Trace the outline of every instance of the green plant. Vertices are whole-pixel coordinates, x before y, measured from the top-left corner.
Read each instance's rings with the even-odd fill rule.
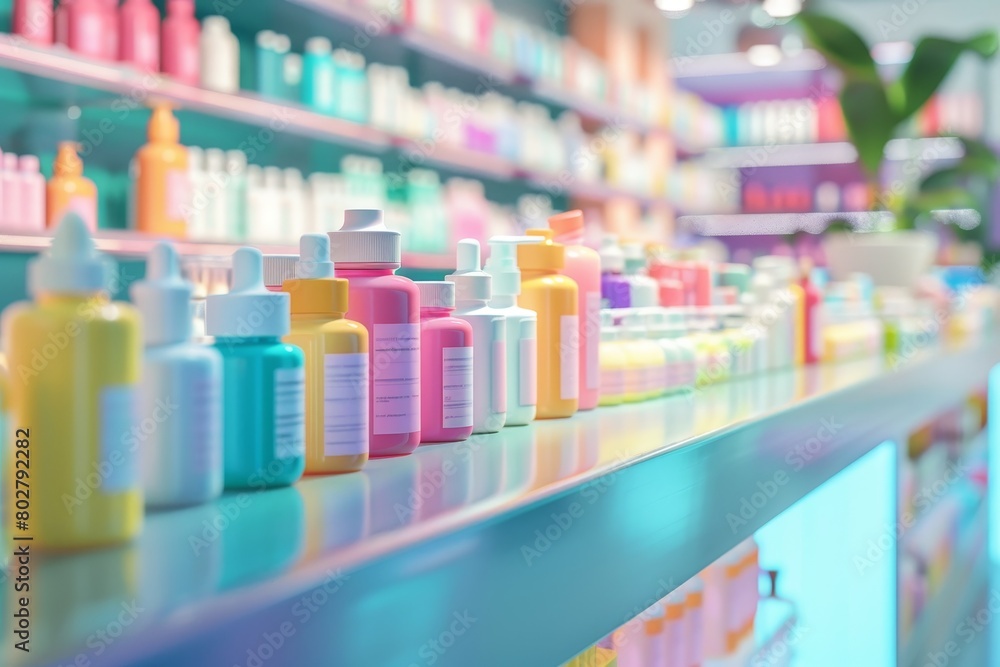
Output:
[[[861,36],[850,27],[837,19],[805,11],[797,19],[814,48],[843,73],[843,85],[839,98],[849,136],[858,153],[860,162],[871,184],[881,193],[875,206],[891,210],[896,214],[897,228],[913,228],[919,220],[931,218],[931,212],[950,209],[975,209],[984,218],[985,200],[977,191],[1000,177],[1000,161],[984,143],[970,137],[957,137],[964,147],[964,155],[957,163],[926,175],[919,182],[915,190],[901,197],[882,191],[878,180],[886,145],[898,133],[900,126],[927,103],[941,86],[962,54],[970,51],[984,58],[992,57],[1000,46],[996,31],[987,31],[965,40],[955,40],[938,37],[923,37],[916,44],[910,61],[896,80],[885,82],[879,74],[869,46]],[[955,235],[962,240],[977,240],[989,225],[981,224],[972,230],[954,226]]]

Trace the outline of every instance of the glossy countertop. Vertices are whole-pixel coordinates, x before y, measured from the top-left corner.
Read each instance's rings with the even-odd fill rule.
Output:
[[[371,461],[361,473],[305,479],[288,489],[228,495],[209,505],[148,515],[141,538],[129,546],[31,560],[31,654],[13,650],[7,610],[3,663],[19,665],[335,665],[340,666],[513,665],[550,667],[568,658],[662,596],[879,443],[896,436],[985,383],[988,370],[1000,360],[1000,341],[991,340],[948,351],[928,351],[901,367],[889,368],[882,358],[779,372],[646,402],[593,410],[568,419],[539,422],[454,444],[421,446],[412,456]],[[4,584],[10,610],[12,586]]]

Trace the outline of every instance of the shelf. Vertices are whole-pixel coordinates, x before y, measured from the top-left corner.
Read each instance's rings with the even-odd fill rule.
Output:
[[[250,246],[258,249],[265,254],[298,254],[299,248],[295,244],[213,241],[198,241],[167,239],[172,242],[180,255],[188,257],[217,258],[227,258],[240,247]],[[165,238],[129,230],[101,230],[93,237],[97,250],[116,256],[135,257],[145,257],[156,243]],[[6,231],[0,227],[0,252],[17,252],[36,253],[49,247],[51,243],[51,235],[47,233],[37,234],[15,231]],[[433,255],[404,252],[402,265],[407,268],[418,269],[441,270],[453,268],[454,259],[449,255]]]
[[[875,229],[881,224],[891,223],[894,219],[889,212],[857,212],[803,213],[692,215],[677,217],[678,228],[688,233],[704,236],[730,236],[785,235],[802,231],[814,234],[822,233],[832,222],[846,222],[856,229]]]
[[[772,144],[760,146],[741,146],[708,148],[700,157],[694,158],[697,163],[709,168],[745,168],[752,169],[774,167],[837,165],[855,163],[858,157],[856,149],[848,142],[822,142],[824,143]],[[956,139],[948,137],[904,138],[891,140],[886,146],[885,155],[888,160],[895,161],[918,159],[931,161],[960,158],[964,154],[961,143]]]
[[[436,663],[443,667],[524,665],[527,646],[532,665],[558,665],[697,572],[880,443],[954,404],[954,398],[984,385],[990,368],[1000,360],[1000,343],[993,339],[948,352],[928,352],[892,372],[882,359],[781,372],[645,403],[589,411],[568,420],[543,421],[455,444],[424,446],[411,456],[371,461],[361,473],[307,479],[287,489],[229,495],[206,506],[148,515],[140,540],[130,546],[32,561],[33,651],[17,664],[50,664],[87,651],[87,639],[133,601],[144,610],[102,654],[101,667],[177,664],[246,664],[247,654],[283,628],[288,632],[277,664],[307,665],[334,654],[340,667],[410,664],[459,618],[474,619]],[[816,456],[799,458],[771,499],[734,531],[724,517],[779,471],[790,471],[790,457],[814,437],[825,441]]]

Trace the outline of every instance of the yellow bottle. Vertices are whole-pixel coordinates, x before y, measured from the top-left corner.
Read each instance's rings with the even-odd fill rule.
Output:
[[[138,230],[152,234],[183,238],[187,233],[186,211],[190,195],[187,148],[179,144],[180,131],[178,122],[167,106],[157,106],[151,115],[147,129],[148,143],[137,152],[136,218],[135,226]]]
[[[97,192],[95,183],[83,176],[83,163],[77,152],[79,145],[75,142],[60,142],[53,166],[53,175],[46,185],[46,227],[52,228],[58,225],[68,211],[72,210],[82,217],[88,229],[93,233],[97,228]]]
[[[533,229],[526,232],[530,236],[541,237],[542,242],[518,245],[518,265],[521,271],[521,293],[518,299],[518,305],[536,312],[538,316],[537,344],[538,378],[536,419],[544,419],[569,417],[577,411],[579,382],[578,287],[572,279],[558,273],[564,267],[565,257],[564,245],[553,243],[553,231],[549,229]]]
[[[10,443],[11,425],[9,420],[10,400],[9,380],[5,357],[0,353],[0,550],[0,572],[4,569],[7,563],[10,551],[7,547],[8,543],[8,525],[16,518],[9,513],[7,493],[7,484],[14,485],[14,479],[9,480],[5,472],[8,468],[8,456],[14,456],[10,449]]]
[[[124,542],[140,533],[142,518],[142,501],[138,461],[141,442],[136,431],[135,399],[140,372],[141,344],[139,316],[130,305],[110,301],[107,292],[107,263],[97,252],[80,216],[70,211],[58,227],[49,252],[28,264],[28,289],[36,302],[12,304],[3,314],[4,346],[9,365],[12,396],[11,418],[16,451],[26,451],[29,463],[30,509],[23,535],[34,537],[34,547],[44,550],[62,550]],[[8,481],[16,476],[15,463],[8,459]],[[8,488],[7,506],[15,506],[12,490]]]
[[[359,471],[369,458],[369,379],[368,332],[362,324],[344,318],[348,305],[348,280],[334,278],[334,264],[329,259],[329,237],[324,234],[308,234],[301,237],[299,258],[295,265],[295,278],[283,280],[282,290],[291,296],[291,331],[282,341],[301,347],[305,356],[306,408],[306,475]],[[269,257],[265,257],[265,273],[269,268]]]
[[[625,401],[628,358],[619,339],[619,334],[614,325],[612,313],[609,309],[600,312],[601,322],[601,339],[599,349],[599,363],[601,379],[599,405],[603,406],[618,405]]]

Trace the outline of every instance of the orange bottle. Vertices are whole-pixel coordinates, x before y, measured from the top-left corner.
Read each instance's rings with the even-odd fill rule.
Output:
[[[68,211],[72,210],[80,216],[91,233],[97,229],[97,191],[94,182],[83,176],[83,163],[77,152],[79,145],[75,142],[60,142],[53,167],[53,175],[46,185],[46,228],[55,228]]]
[[[136,191],[137,195],[135,227],[141,231],[153,234],[182,238],[186,236],[187,228],[185,213],[189,203],[188,149],[179,144],[179,124],[168,106],[156,106],[151,116],[147,129],[148,143],[137,152],[136,166],[138,170]]]
[[[562,418],[572,416],[579,408],[579,345],[578,286],[573,280],[559,273],[565,265],[565,247],[552,241],[554,233],[551,229],[532,229],[527,231],[527,235],[542,237],[543,243],[524,243],[517,247],[518,265],[521,272],[521,293],[518,299],[518,306],[537,312],[537,419]]]

